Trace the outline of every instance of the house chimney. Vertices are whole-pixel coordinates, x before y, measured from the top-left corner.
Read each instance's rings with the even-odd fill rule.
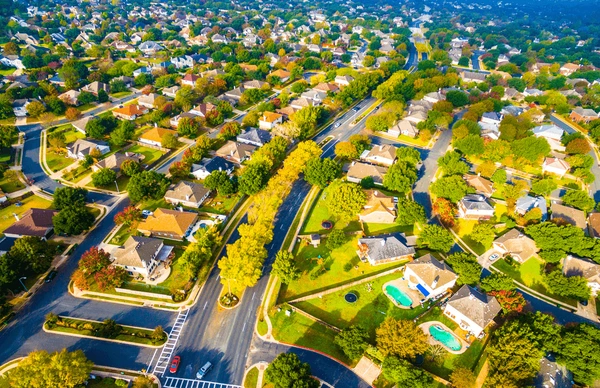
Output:
[[[185,197],[187,202],[188,200],[189,202],[190,196],[190,195],[186,195]]]
[[[16,221],[19,221],[20,220],[19,216],[15,213],[13,213],[14,218],[15,216]]]
[[[435,277],[431,285],[431,288],[434,289],[436,288],[439,280],[439,275]]]

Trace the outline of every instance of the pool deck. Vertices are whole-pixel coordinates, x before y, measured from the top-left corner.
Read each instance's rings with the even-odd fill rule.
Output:
[[[402,277],[385,283],[382,287],[384,294],[393,302],[396,307],[403,309],[411,309],[420,306],[420,301],[423,297],[418,291],[410,289],[406,280],[405,281]],[[404,306],[400,304],[392,297],[386,292],[386,288],[389,284],[397,288],[410,297],[412,301],[412,306]]]
[[[452,354],[462,354],[467,350],[470,345],[445,325],[441,322],[437,321],[430,321],[424,323],[419,326],[423,331],[429,338],[429,343],[432,345],[440,345],[446,350]],[[444,344],[440,342],[433,338],[433,336],[429,332],[429,326],[439,325],[445,330],[453,334],[456,339],[459,340],[462,346],[460,350],[456,351],[451,349]]]

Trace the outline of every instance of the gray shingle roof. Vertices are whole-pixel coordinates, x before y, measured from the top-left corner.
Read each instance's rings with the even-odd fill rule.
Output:
[[[411,255],[415,253],[414,248],[408,247],[402,243],[395,237],[391,236],[387,237],[376,237],[362,238],[358,240],[359,246],[363,244],[367,247],[369,258],[375,262],[403,256]]]
[[[482,293],[464,284],[448,301],[447,303],[462,314],[481,327],[484,328],[490,323],[500,311],[501,307],[495,298]]]

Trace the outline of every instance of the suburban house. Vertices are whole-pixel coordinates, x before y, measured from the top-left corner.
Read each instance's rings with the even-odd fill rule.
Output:
[[[152,109],[156,107],[156,99],[161,96],[155,93],[150,93],[147,95],[141,95],[138,99],[138,104],[149,109]]]
[[[529,211],[535,208],[540,209],[541,215],[541,221],[546,221],[547,217],[547,207],[545,198],[540,196],[538,197],[534,197],[527,195],[525,195],[516,200],[515,212],[520,215],[525,215]]]
[[[439,92],[431,92],[423,96],[423,100],[431,102],[433,104],[434,104],[440,101],[444,101],[446,99],[444,94],[443,94]]]
[[[117,152],[99,161],[92,166],[92,171],[97,171],[104,168],[108,168],[116,172],[120,172],[120,169],[123,162],[127,160],[132,160],[140,164],[144,157],[143,155],[136,153],[128,152],[120,153],[122,152]]]
[[[368,262],[372,265],[382,264],[394,261],[411,259],[415,252],[414,248],[405,246],[397,237],[392,236],[387,236],[383,237],[372,237],[362,238],[358,240],[358,249],[357,253],[360,259],[364,262]]]
[[[348,86],[354,79],[352,76],[348,75],[339,75],[334,79],[334,83],[339,86]]]
[[[163,49],[163,47],[159,44],[153,41],[146,41],[141,43],[138,47],[138,48],[144,55],[148,56],[156,54],[159,51]]]
[[[96,96],[97,96],[100,91],[100,90],[104,90],[107,94],[109,93],[110,89],[109,85],[105,83],[97,81],[95,81],[85,86],[80,89],[81,92],[88,92]]]
[[[112,110],[113,116],[122,119],[131,121],[149,112],[148,108],[137,104],[129,104]]]
[[[279,69],[268,74],[267,78],[276,77],[278,77],[281,82],[281,83],[285,83],[290,79],[291,75],[291,73],[282,69]]]
[[[600,238],[600,213],[590,213],[588,216],[588,228],[589,236],[596,238]]]
[[[501,306],[495,298],[482,293],[467,285],[463,285],[448,301],[444,309],[444,314],[458,324],[461,329],[469,332],[476,337],[482,336],[484,330],[494,319],[501,310]]]
[[[535,255],[538,249],[534,241],[522,233],[517,229],[513,229],[493,241],[493,248],[498,251],[502,255],[509,255],[521,264],[531,257]]]
[[[52,219],[58,212],[54,210],[47,209],[31,208],[20,217],[15,215],[16,221],[3,232],[6,237],[13,238],[19,238],[25,236],[32,236],[44,239],[50,236],[53,230],[53,223]]]
[[[394,137],[398,137],[402,135],[408,136],[414,138],[419,134],[419,130],[414,122],[406,119],[402,119],[389,129],[388,128],[387,134]]]
[[[272,137],[271,133],[265,130],[261,129],[253,128],[245,130],[240,134],[236,138],[237,142],[245,144],[253,145],[257,147],[261,147],[270,141]]]
[[[580,276],[586,279],[591,290],[592,296],[597,296],[600,291],[600,265],[590,260],[574,257],[569,255],[562,260],[562,266],[563,274],[568,277],[575,276]]]
[[[397,148],[391,145],[376,145],[370,150],[366,150],[360,155],[360,159],[366,162],[383,165],[389,167],[395,162],[396,158],[396,152]]]
[[[542,165],[542,173],[549,173],[557,175],[562,177],[569,171],[570,167],[569,163],[562,159],[553,157],[546,157]]]
[[[188,73],[182,78],[181,82],[182,86],[186,86],[195,87],[196,81],[201,78],[200,76],[193,74]]]
[[[336,84],[332,83],[319,83],[318,85],[313,88],[313,90],[316,90],[321,91],[327,93],[335,93],[339,91],[339,87]]]
[[[159,127],[155,127],[148,130],[141,135],[138,140],[141,143],[153,146],[160,147],[162,146],[162,140],[165,135],[169,133],[177,137],[178,135],[177,131]]]
[[[468,174],[470,175],[464,175],[463,178],[468,185],[474,189],[475,189],[476,193],[483,195],[487,197],[491,197],[494,191],[493,183],[489,180],[484,178],[479,175],[474,175]]]
[[[66,105],[76,106],[79,105],[78,97],[82,93],[76,90],[70,90],[66,92],[59,95],[58,98],[63,101]]]
[[[550,146],[553,150],[561,152],[565,150],[564,144],[562,146],[561,139],[565,131],[559,127],[555,125],[540,125],[532,129],[533,134],[537,137],[546,139]]]
[[[161,263],[167,263],[173,258],[173,246],[165,245],[163,240],[159,239],[139,236],[130,236],[122,247],[117,248],[113,253],[113,265],[124,268],[130,276],[143,276],[146,281],[151,279],[155,271]]]
[[[13,112],[16,117],[26,117],[27,115],[27,106],[29,105],[30,101],[29,99],[15,99],[12,104]]]
[[[266,110],[259,119],[259,128],[263,130],[272,130],[274,127],[283,122],[283,115],[281,114],[267,111]]]
[[[165,88],[162,91],[163,95],[170,97],[175,98],[177,93],[181,88],[180,86],[176,85],[171,87]]]
[[[469,71],[463,71],[459,73],[461,78],[463,82],[475,82],[480,83],[485,81],[487,75],[485,73],[481,73]]]
[[[395,198],[384,194],[377,190],[368,190],[365,192],[367,195],[367,203],[364,205],[363,210],[359,215],[359,221],[367,223],[381,223],[390,224],[395,222],[396,216],[396,209]]]
[[[204,159],[198,164],[192,164],[191,173],[197,179],[203,180],[214,171],[225,171],[228,175],[232,174],[235,167],[234,164],[219,156],[216,156],[211,159]]]
[[[71,123],[72,126],[78,131],[84,134],[86,134],[86,128],[87,124],[91,119],[92,121],[93,116],[87,116]]]
[[[196,106],[189,111],[188,113],[205,118],[209,114],[215,111],[216,111],[217,107],[214,104],[210,103],[201,103]]]
[[[193,120],[197,118],[197,116],[188,112],[184,112],[171,118],[169,122],[171,126],[176,128],[182,118],[188,118]]]
[[[240,164],[244,161],[250,158],[252,154],[257,148],[257,147],[253,145],[240,143],[230,140],[217,150],[215,154],[227,160],[235,163]]]
[[[138,230],[145,235],[181,241],[190,234],[198,219],[198,214],[193,212],[182,211],[158,208],[153,214],[149,216],[138,225]]]
[[[169,189],[163,198],[168,202],[175,205],[182,205],[188,207],[199,208],[202,204],[209,196],[211,191],[201,184],[185,181],[181,181]]]
[[[364,178],[371,177],[376,185],[383,185],[383,181],[384,177],[387,172],[387,167],[373,165],[365,163],[359,162],[352,162],[348,170],[347,175],[347,180],[356,183],[360,183]]]
[[[427,254],[405,265],[404,276],[410,289],[418,290],[424,297],[424,299],[434,299],[438,296],[444,294],[454,286],[458,277],[450,267],[429,254]]]
[[[580,69],[581,65],[576,64],[572,63],[567,63],[560,67],[559,72],[560,74],[565,76],[568,77]]]
[[[110,147],[107,142],[97,140],[89,139],[78,139],[73,143],[67,146],[67,153],[68,157],[73,159],[82,160],[88,155],[92,155],[92,157],[95,152],[99,155],[103,155],[110,152]]]
[[[490,220],[494,215],[494,207],[487,202],[487,198],[483,195],[477,194],[469,194],[458,202],[458,215],[460,218],[472,220]]]
[[[585,230],[587,225],[586,221],[585,212],[571,207],[565,206],[561,204],[556,203],[552,203],[551,208],[551,219],[555,220],[559,219]]]
[[[592,109],[586,109],[579,107],[578,107],[574,109],[573,110],[570,115],[570,119],[577,122],[583,122],[588,123],[599,118],[599,114]]]
[[[266,82],[258,80],[250,80],[243,83],[243,87],[246,89],[261,89],[268,88],[269,84]]]

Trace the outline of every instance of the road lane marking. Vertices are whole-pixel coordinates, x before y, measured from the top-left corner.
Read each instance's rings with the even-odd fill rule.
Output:
[[[176,319],[174,324],[169,333],[169,336],[165,344],[162,349],[158,359],[154,368],[153,373],[157,375],[163,376],[169,365],[173,352],[176,347],[178,341],[179,335],[186,321],[189,311],[187,309],[183,311],[180,311]]]
[[[208,303],[208,301],[207,301],[204,306],[203,310],[206,310]]]
[[[221,383],[201,380],[193,379],[182,378],[172,377],[167,377],[165,381],[162,385],[165,388],[243,388],[239,385]]]

